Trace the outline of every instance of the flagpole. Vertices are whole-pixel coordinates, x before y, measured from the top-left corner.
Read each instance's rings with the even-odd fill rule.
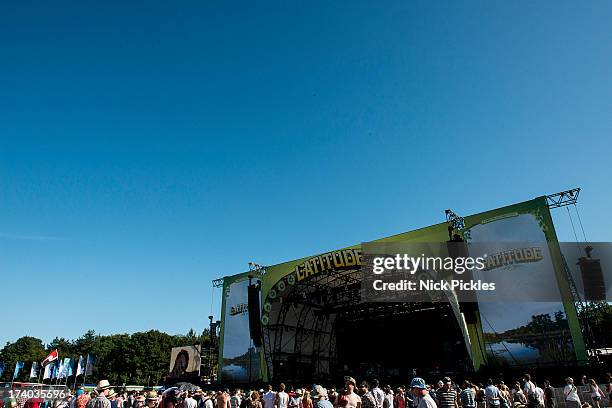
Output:
[[[58,385],[59,381],[60,377],[59,379],[60,374],[61,362],[59,353],[59,349],[58,348],[57,359],[58,367],[58,371],[56,377],[56,381],[55,385]]]

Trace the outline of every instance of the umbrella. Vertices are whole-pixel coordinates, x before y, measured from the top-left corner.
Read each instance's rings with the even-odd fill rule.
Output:
[[[176,387],[181,391],[185,391],[189,392],[190,391],[195,392],[198,388],[197,386],[191,383],[185,382],[180,382],[174,385],[174,387]]]
[[[170,392],[180,391],[179,390],[179,388],[175,386],[176,387],[171,387],[163,391],[165,392],[162,393],[162,397],[164,397]]]

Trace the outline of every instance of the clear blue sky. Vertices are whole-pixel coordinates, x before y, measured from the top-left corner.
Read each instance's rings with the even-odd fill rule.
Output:
[[[582,186],[581,213],[589,240],[609,241],[612,140],[612,2],[594,0],[587,5],[566,1],[488,1],[286,2],[183,1],[28,2],[0,2],[0,257],[2,313],[0,344],[27,334],[49,341],[56,336],[74,338],[91,328],[104,334],[157,328],[174,334],[204,327],[211,309],[211,279],[244,271],[249,261],[271,264],[440,222],[447,207],[466,215],[577,186]],[[563,211],[557,214],[560,238],[574,238]],[[218,293],[214,308],[218,316]]]

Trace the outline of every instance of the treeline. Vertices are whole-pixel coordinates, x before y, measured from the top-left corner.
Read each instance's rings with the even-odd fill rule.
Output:
[[[530,336],[536,336],[545,337],[551,335],[569,335],[569,329],[567,319],[563,311],[556,311],[553,316],[546,314],[535,315],[531,317],[531,321],[525,325],[499,333],[484,332],[484,337],[487,342],[495,342],[505,340],[510,340],[527,341],[523,338]],[[588,322],[594,347],[600,348],[605,347],[612,347],[612,304],[605,302],[590,302],[588,309],[581,309],[578,316],[584,321]]]
[[[41,362],[52,350],[58,349],[60,359],[71,357],[77,361],[80,354],[85,357],[89,354],[95,355],[97,361],[93,366],[93,374],[87,377],[87,383],[94,383],[100,379],[107,379],[114,385],[128,384],[151,385],[162,383],[169,370],[171,348],[180,346],[201,344],[204,349],[210,345],[208,329],[198,336],[192,328],[186,335],[171,335],[155,330],[130,334],[100,335],[91,330],[75,340],[69,340],[62,338],[55,338],[50,344],[44,345],[41,339],[27,336],[22,337],[14,342],[8,342],[0,351],[0,362],[4,362],[5,370],[0,379],[11,382],[16,361],[25,362],[25,366],[16,380],[21,381],[29,381],[30,368],[33,361]],[[75,378],[69,378],[68,382],[73,382]],[[80,376],[78,382],[83,381]]]

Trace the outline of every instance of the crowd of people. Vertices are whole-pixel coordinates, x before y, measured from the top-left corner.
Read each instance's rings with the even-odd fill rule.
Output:
[[[185,404],[183,408],[564,408],[602,408],[610,405],[612,398],[612,374],[606,374],[602,387],[596,380],[583,377],[580,384],[576,386],[573,379],[568,377],[563,387],[555,389],[549,380],[544,380],[541,388],[528,373],[521,378],[507,386],[502,380],[494,381],[490,379],[484,384],[466,380],[459,384],[446,377],[434,384],[429,384],[420,377],[414,377],[408,386],[392,387],[388,385],[381,386],[378,380],[357,382],[353,377],[345,377],[344,387],[338,390],[333,386],[326,389],[321,385],[316,384],[311,387],[294,389],[281,384],[275,392],[270,384],[266,389],[252,390],[244,392],[238,388],[231,393],[227,390],[204,394],[195,394],[197,401],[193,404]],[[161,408],[175,408],[164,405],[162,398]]]
[[[541,388],[528,373],[508,385],[501,381],[488,380],[483,384],[466,380],[459,384],[447,376],[431,385],[419,377],[413,377],[408,386],[397,386],[381,385],[378,380],[358,382],[350,376],[344,377],[344,387],[338,390],[333,386],[326,388],[319,384],[304,388],[287,387],[281,383],[275,391],[270,384],[265,389],[205,391],[196,387],[186,390],[174,387],[161,391],[118,391],[106,380],[100,381],[94,390],[87,392],[80,386],[73,395],[53,401],[18,400],[3,404],[3,408],[602,408],[612,406],[612,374],[606,374],[602,387],[595,379],[583,376],[577,386],[572,378],[566,378],[564,387],[554,388],[549,380],[544,380]]]

